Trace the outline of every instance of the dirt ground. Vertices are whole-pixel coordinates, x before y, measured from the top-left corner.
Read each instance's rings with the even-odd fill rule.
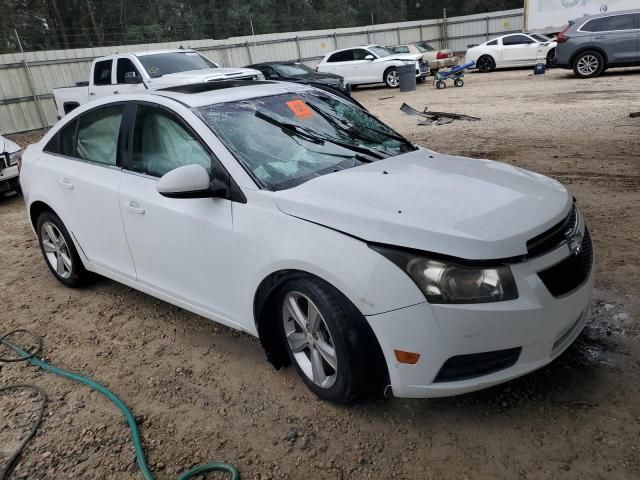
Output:
[[[0,333],[19,327],[31,329],[44,337],[44,357],[53,363],[98,378],[120,396],[138,414],[152,470],[159,479],[172,478],[195,463],[210,460],[228,461],[238,466],[244,479],[638,479],[640,473],[640,118],[627,118],[630,112],[640,110],[640,71],[612,71],[595,80],[576,80],[567,72],[555,70],[535,79],[527,69],[466,76],[466,86],[438,91],[428,83],[407,94],[376,87],[355,90],[356,98],[411,140],[440,152],[501,160],[548,175],[565,183],[584,209],[597,247],[597,287],[589,325],[573,347],[550,366],[518,380],[482,392],[449,399],[411,400],[377,397],[352,406],[337,406],[317,401],[291,369],[276,372],[267,364],[258,341],[106,279],[83,291],[63,288],[47,270],[28,224],[21,197],[0,198]],[[125,423],[117,410],[97,393],[19,363],[1,366],[0,384],[34,383],[45,389],[49,398],[41,428],[20,459],[12,478],[93,478],[108,479],[139,478]],[[0,395],[0,466],[28,428],[37,406],[32,396]],[[460,122],[434,127],[417,126],[417,120],[398,111],[403,101],[417,108],[451,111],[482,117],[480,122]]]

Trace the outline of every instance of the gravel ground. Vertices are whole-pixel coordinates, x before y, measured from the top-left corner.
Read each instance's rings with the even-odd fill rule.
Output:
[[[640,119],[628,119],[629,112],[640,110],[640,71],[614,71],[592,81],[578,80],[561,70],[534,79],[527,69],[484,75],[468,74],[465,87],[438,91],[427,83],[408,95],[378,87],[355,90],[357,99],[411,140],[438,151],[500,160],[546,174],[565,182],[586,212],[596,245],[598,278],[591,320],[578,341],[553,364],[524,378],[478,393],[448,399],[408,400],[378,397],[347,407],[318,402],[306,389],[293,370],[275,371],[266,363],[258,341],[106,279],[84,290],[69,290],[57,283],[45,267],[19,197],[0,198],[0,306],[0,332],[26,327],[44,336],[44,357],[50,362],[100,379],[130,405],[139,419],[152,469],[159,479],[169,479],[198,461],[221,460],[236,463],[245,479],[551,479],[634,479],[640,477],[640,214]],[[97,393],[21,364],[4,364],[0,370],[0,384],[35,383],[45,389],[49,398],[41,428],[22,455],[12,478],[97,478],[106,479],[139,478],[126,426],[116,409]],[[0,394],[0,467],[29,428],[38,406],[35,396],[14,393]],[[459,122],[437,127],[422,127],[398,110],[403,101],[419,109],[424,107],[479,116],[480,122]],[[22,143],[37,140],[37,134],[15,138]]]

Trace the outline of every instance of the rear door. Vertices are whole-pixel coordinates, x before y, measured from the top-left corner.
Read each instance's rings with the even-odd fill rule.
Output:
[[[123,174],[118,166],[121,155],[121,125],[125,107],[121,104],[110,104],[92,109],[80,115],[60,131],[43,149],[44,161],[39,163],[43,171],[40,180],[44,185],[53,207],[57,211],[81,250],[93,264],[135,280],[135,270],[123,228],[118,199],[118,191]]]
[[[355,70],[353,65],[354,61],[354,54],[352,49],[337,52],[333,54],[328,58],[326,63],[322,66],[321,71],[337,74],[343,77],[350,83],[356,83]]]
[[[580,27],[579,31],[592,34],[592,40],[594,44],[601,47],[605,51],[608,64],[623,65],[627,64],[631,65],[636,63],[638,59],[638,14],[620,14],[590,20]]]
[[[94,63],[89,89],[89,100],[93,100],[111,95],[113,95],[117,89],[114,84],[115,80],[114,58],[110,58],[109,59],[98,61]]]

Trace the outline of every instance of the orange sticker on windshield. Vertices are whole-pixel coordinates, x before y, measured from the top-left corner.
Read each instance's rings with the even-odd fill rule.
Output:
[[[308,105],[301,100],[294,100],[286,102],[288,107],[294,114],[297,118],[305,119],[309,118],[313,116],[313,112],[308,106]]]

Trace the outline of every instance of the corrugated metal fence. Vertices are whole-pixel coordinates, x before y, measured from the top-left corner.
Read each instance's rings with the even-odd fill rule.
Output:
[[[367,44],[393,45],[423,40],[430,42],[435,48],[451,48],[455,51],[464,52],[469,45],[481,43],[494,36],[521,30],[523,26],[523,9],[505,11],[451,18],[328,30],[281,33],[231,38],[224,40],[203,40],[109,47],[31,52],[20,54],[10,54],[0,55],[0,133],[12,133],[33,130],[52,125],[56,120],[56,113],[51,92],[53,88],[75,85],[76,82],[88,80],[91,62],[94,58],[115,53],[166,48],[188,47],[196,49],[209,58],[225,66],[242,66],[263,61],[282,60],[298,60],[313,65],[327,53],[335,49]],[[32,75],[28,75],[24,60],[28,62]]]

